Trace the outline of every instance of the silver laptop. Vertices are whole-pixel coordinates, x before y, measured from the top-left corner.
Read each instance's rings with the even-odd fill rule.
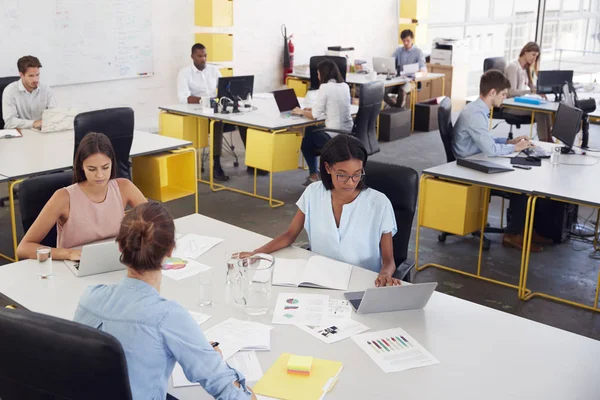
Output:
[[[381,74],[396,75],[396,59],[393,57],[373,57],[373,67],[376,73]]]
[[[86,245],[82,247],[81,259],[79,262],[66,260],[64,261],[71,270],[77,277],[81,277],[109,272],[126,269],[126,266],[120,263],[119,259],[121,254],[114,239],[109,242],[103,242]]]
[[[414,63],[412,64],[407,64],[403,65],[401,75],[412,75],[416,74],[419,70],[419,65],[418,63]]]
[[[344,293],[345,298],[349,301],[359,314],[363,314],[418,309],[425,307],[438,284],[432,281],[432,283],[410,284],[405,284],[398,286],[392,286],[371,288],[360,292],[348,292]]]

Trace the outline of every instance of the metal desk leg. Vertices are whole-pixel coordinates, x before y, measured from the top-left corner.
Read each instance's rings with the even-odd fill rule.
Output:
[[[11,182],[9,185],[9,202],[11,225],[13,244],[14,259],[8,259],[15,262],[19,261],[17,254],[17,250],[18,244],[16,228],[15,204],[14,193],[14,186],[20,183],[25,179],[21,179]]]
[[[528,199],[526,208],[524,229],[523,236],[523,243],[521,259],[521,263],[519,283],[519,291],[518,296],[521,300],[525,297],[526,293],[525,283],[524,283],[527,272],[529,258],[528,237],[529,239],[528,233],[530,229],[530,223],[533,227],[533,221],[531,221],[531,212],[533,203],[535,202],[532,196],[528,196]]]
[[[441,77],[442,81],[442,96],[445,96],[445,75]],[[448,97],[450,97],[449,95]]]
[[[417,93],[417,84],[413,82],[410,82],[411,88],[412,86],[411,93],[411,108],[412,112],[411,125],[411,132],[415,131],[414,130],[415,116],[416,105]],[[399,89],[402,90],[402,88]]]

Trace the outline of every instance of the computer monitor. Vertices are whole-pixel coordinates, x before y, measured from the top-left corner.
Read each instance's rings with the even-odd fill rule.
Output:
[[[217,94],[217,98],[228,97],[233,101],[235,96],[239,100],[246,100],[249,94],[252,95],[253,91],[254,75],[248,76],[220,77],[218,81]]]
[[[553,70],[549,71],[539,71],[539,74],[537,84],[537,94],[552,94],[561,95],[563,86],[566,82],[572,84],[573,76],[573,70]]]
[[[563,147],[563,153],[567,153],[571,151],[571,149],[574,144],[582,119],[583,112],[579,109],[560,102],[555,118],[555,121],[551,135],[558,139],[565,144],[566,147]]]

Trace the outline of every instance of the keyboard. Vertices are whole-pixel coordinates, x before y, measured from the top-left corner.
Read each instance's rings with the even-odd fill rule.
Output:
[[[533,147],[525,149],[522,152],[528,156],[531,156],[541,158],[550,158],[551,154],[545,151],[541,148],[536,146],[537,147]]]

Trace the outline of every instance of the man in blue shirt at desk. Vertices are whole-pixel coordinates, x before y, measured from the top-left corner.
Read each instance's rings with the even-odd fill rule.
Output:
[[[395,59],[396,68],[399,75],[404,66],[410,64],[419,64],[419,72],[427,72],[427,70],[423,53],[420,49],[413,44],[414,36],[413,32],[408,29],[401,31],[401,39],[403,43],[403,46],[398,48],[392,55]],[[386,89],[386,95],[384,99],[387,104],[391,106],[400,108],[405,106],[406,94],[410,93],[411,89],[410,83],[406,83],[401,87],[397,86],[391,87]],[[396,100],[391,99],[389,94],[397,92],[398,96]]]
[[[464,158],[483,153],[489,157],[496,157],[522,151],[523,149],[534,146],[525,135],[509,140],[505,138],[495,138],[490,131],[489,127],[490,109],[494,107],[499,107],[506,98],[510,86],[510,82],[503,73],[497,70],[490,70],[482,75],[480,82],[480,97],[475,101],[468,104],[461,112],[453,130],[452,149],[456,158]],[[526,213],[527,196],[520,194],[511,194],[510,206],[511,216],[503,238],[503,245],[516,248],[522,249],[524,224]],[[534,230],[531,251],[538,252],[542,250],[540,244],[547,244],[552,241],[539,235]],[[541,201],[536,208],[536,221],[538,221],[538,213],[543,213],[544,205]]]

